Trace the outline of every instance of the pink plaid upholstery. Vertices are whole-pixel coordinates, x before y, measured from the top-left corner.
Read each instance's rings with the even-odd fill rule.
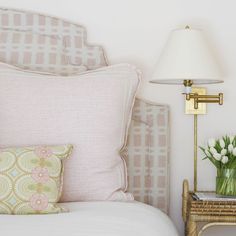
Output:
[[[163,105],[158,105],[138,99],[136,99],[128,140],[127,147],[123,154],[127,162],[129,185],[128,191],[134,194],[135,199],[157,207],[167,213],[168,212],[169,190],[169,179],[168,156],[169,145],[168,134],[168,107]],[[9,29],[21,31],[28,31],[37,34],[45,35],[49,37],[57,35],[56,41],[49,43],[56,43],[62,45],[58,42],[62,41],[67,62],[62,65],[72,72],[77,70],[78,65],[84,65],[89,69],[93,69],[107,65],[106,59],[103,49],[98,46],[88,46],[86,42],[86,32],[84,28],[80,26],[61,19],[30,12],[26,12],[13,9],[4,9],[0,8],[0,32]],[[29,49],[34,52],[41,49],[38,44],[45,46],[43,38],[36,40],[31,40],[30,36],[24,40],[28,43],[26,48],[20,43],[19,36],[14,35],[12,39],[14,43],[14,50],[9,50],[4,37],[0,41],[0,60],[17,65],[21,67],[43,71],[48,70],[48,60],[53,60],[46,50],[42,50],[39,59],[43,63],[40,65],[36,65],[34,56],[30,56],[26,53]],[[50,66],[52,73],[57,65],[52,63]],[[25,60],[20,59],[19,54],[25,55]],[[15,59],[14,63],[8,59],[13,57]],[[76,67],[71,69],[71,66]]]
[[[89,46],[86,42],[86,31],[82,26],[71,23],[64,20],[31,12],[26,12],[18,10],[0,8],[0,29],[5,30],[5,34],[0,43],[0,57],[2,62],[12,63],[13,60],[15,65],[21,66],[28,64],[23,62],[23,57],[28,58],[35,62],[34,67],[31,62],[32,69],[55,72],[55,63],[48,66],[48,60],[43,55],[49,47],[47,40],[37,40],[41,48],[41,56],[40,52],[36,54],[31,54],[33,48],[36,42],[29,37],[23,40],[25,41],[19,40],[19,35],[12,39],[12,36],[10,41],[14,42],[14,47],[10,51],[7,38],[6,30],[10,30],[27,32],[31,32],[35,34],[40,34],[44,36],[51,36],[50,44],[54,43],[55,48],[59,46],[55,39],[63,41],[65,56],[61,64],[66,64],[67,68],[73,66],[83,65],[90,69],[95,69],[107,65],[107,64],[104,52],[102,48],[98,46]],[[52,59],[56,56],[53,50],[50,55]],[[36,63],[36,56],[40,57],[40,63]],[[74,71],[76,72],[76,67],[73,67]]]
[[[138,99],[136,99],[131,123],[126,151],[126,160],[128,171],[128,191],[132,193],[136,200],[146,203],[159,208],[166,213],[168,212],[169,198],[169,172],[168,163],[169,143],[168,136],[169,130],[168,115],[169,111],[167,106],[163,105],[152,104],[152,103]]]

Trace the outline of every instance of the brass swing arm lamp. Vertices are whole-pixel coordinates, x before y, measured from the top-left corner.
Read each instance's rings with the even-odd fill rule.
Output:
[[[198,114],[206,114],[206,106],[204,107],[199,107],[199,104],[216,103],[220,104],[218,105],[223,105],[223,93],[218,93],[220,94],[216,95],[198,94],[198,93],[194,91],[192,92],[184,93],[186,102],[186,110],[186,114],[193,114],[194,116],[194,182],[194,192],[197,192],[197,173],[198,145]],[[197,90],[204,90],[204,88],[192,88],[193,82],[194,81],[188,80],[184,80],[183,83],[187,91]],[[187,106],[188,101],[191,105],[187,107]]]
[[[223,92],[216,95],[209,95],[205,94],[206,90],[205,88],[197,88],[192,85],[222,83],[223,81],[218,79],[221,77],[220,71],[215,59],[210,51],[205,39],[203,36],[202,31],[197,29],[191,29],[188,25],[183,29],[173,30],[160,57],[154,73],[153,78],[150,82],[160,84],[185,85],[185,94],[186,114],[190,114],[194,115],[194,189],[195,193],[197,190],[197,152],[198,148],[197,139],[197,119],[199,114],[206,114],[206,103],[217,103],[222,106],[223,102]]]

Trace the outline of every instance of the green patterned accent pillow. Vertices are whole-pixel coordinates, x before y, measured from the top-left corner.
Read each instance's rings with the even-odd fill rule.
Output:
[[[22,147],[0,149],[0,214],[38,214],[59,213],[65,211],[63,208],[56,204],[60,198],[62,190],[64,165],[62,161],[69,157],[73,149],[72,145],[63,145],[61,146],[44,146]]]

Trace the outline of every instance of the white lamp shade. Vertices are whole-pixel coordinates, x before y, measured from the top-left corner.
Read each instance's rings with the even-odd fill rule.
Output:
[[[194,84],[220,83],[224,81],[219,80],[221,76],[218,65],[215,60],[215,59],[208,46],[203,34],[201,30],[186,28],[184,29],[174,30],[171,34],[163,51],[160,57],[158,62],[151,82],[157,83],[174,84],[183,84],[183,80],[192,80]]]

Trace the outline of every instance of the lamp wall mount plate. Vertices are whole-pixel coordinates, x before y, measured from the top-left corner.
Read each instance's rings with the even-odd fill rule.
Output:
[[[207,113],[206,104],[207,103],[201,103],[199,104],[197,109],[194,108],[194,100],[193,98],[189,100],[186,100],[185,98],[185,114],[189,114],[194,115],[192,114],[202,115]],[[207,88],[199,87],[192,87],[192,91],[191,93],[195,94],[195,93],[199,95],[206,95],[207,90],[205,89]]]

